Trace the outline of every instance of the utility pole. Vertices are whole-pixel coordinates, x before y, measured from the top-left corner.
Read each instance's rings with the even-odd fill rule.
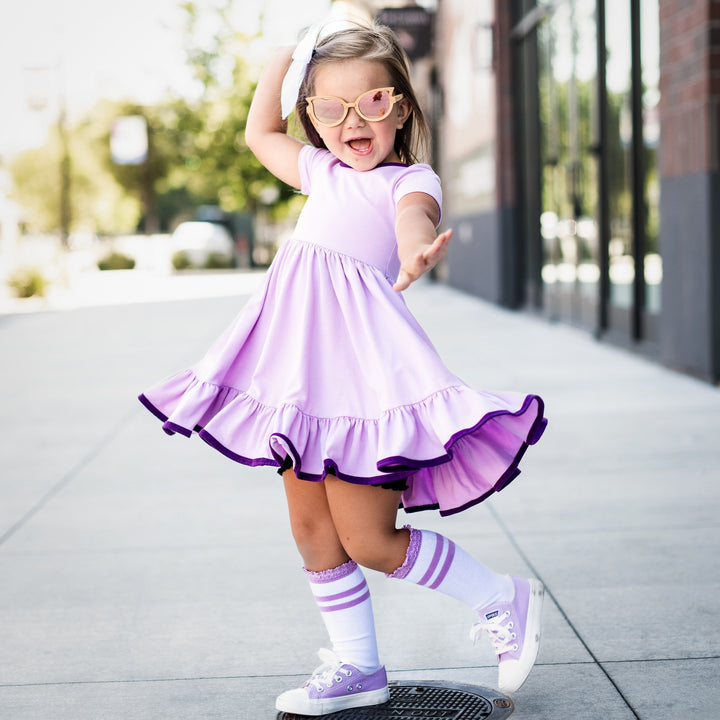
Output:
[[[60,143],[60,183],[59,212],[60,234],[61,243],[64,248],[69,247],[69,235],[72,218],[71,199],[71,162],[67,132],[65,102],[61,96],[58,123],[58,132]]]
[[[72,219],[71,200],[71,157],[69,149],[67,126],[67,118],[64,91],[59,80],[60,88],[58,92],[58,113],[56,125],[60,149],[60,154],[58,170],[58,186],[59,190],[58,205],[58,225],[62,247],[67,248]],[[30,109],[37,112],[44,111],[50,104],[49,100],[51,79],[50,78],[51,66],[43,64],[25,67],[26,82],[27,102]],[[61,75],[61,68],[58,63],[57,74]]]

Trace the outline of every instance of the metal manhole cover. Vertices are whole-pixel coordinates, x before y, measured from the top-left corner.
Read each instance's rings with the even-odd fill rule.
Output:
[[[387,703],[370,707],[349,709],[326,715],[315,717],[331,720],[378,720],[410,718],[416,720],[500,720],[508,717],[515,710],[511,699],[495,691],[481,687],[428,681],[421,684],[408,681],[389,682],[390,699]],[[282,712],[277,715],[277,720],[293,720],[308,716]]]

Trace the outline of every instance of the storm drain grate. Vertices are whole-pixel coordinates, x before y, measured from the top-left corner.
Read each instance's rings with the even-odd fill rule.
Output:
[[[390,700],[382,705],[344,710],[327,715],[319,716],[328,720],[401,720],[405,718],[417,720],[500,720],[507,717],[513,712],[514,706],[510,699],[492,690],[475,686],[434,682],[419,683],[398,681],[390,683]],[[307,717],[302,715],[280,712],[276,720],[293,720]]]

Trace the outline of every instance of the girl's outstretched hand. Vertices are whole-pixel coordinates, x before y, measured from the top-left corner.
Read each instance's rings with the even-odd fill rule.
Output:
[[[409,259],[402,265],[395,283],[392,288],[399,292],[405,290],[409,285],[434,267],[446,257],[449,241],[452,235],[452,229],[448,229],[437,236],[433,243]]]

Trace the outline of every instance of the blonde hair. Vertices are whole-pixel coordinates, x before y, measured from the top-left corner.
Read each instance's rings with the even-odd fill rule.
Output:
[[[359,26],[334,32],[318,42],[308,66],[300,89],[296,106],[296,113],[308,139],[313,146],[320,148],[326,147],[308,115],[306,97],[313,94],[315,76],[318,69],[333,62],[355,59],[380,62],[385,66],[396,94],[402,94],[411,107],[412,111],[402,127],[396,132],[394,149],[401,161],[413,165],[429,146],[429,129],[411,84],[408,58],[391,29],[378,23],[367,26]]]

